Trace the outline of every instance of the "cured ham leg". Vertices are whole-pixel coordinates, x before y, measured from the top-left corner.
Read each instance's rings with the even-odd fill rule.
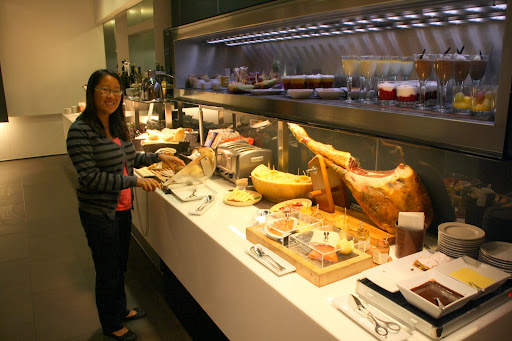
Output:
[[[402,163],[394,170],[384,171],[370,171],[361,168],[355,158],[349,153],[336,150],[332,146],[321,143],[311,139],[303,128],[295,124],[288,123],[290,129],[299,142],[307,146],[311,151],[324,157],[326,164],[330,167],[339,175],[363,210],[378,227],[394,235],[399,212],[424,212],[426,226],[430,224],[433,216],[432,205],[426,189],[415,171],[410,167]]]

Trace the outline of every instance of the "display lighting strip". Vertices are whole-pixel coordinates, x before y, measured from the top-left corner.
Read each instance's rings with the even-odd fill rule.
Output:
[[[407,11],[391,13],[384,15],[361,16],[334,21],[290,27],[286,27],[264,31],[206,40],[210,44],[223,43],[228,46],[234,46],[308,38],[380,31],[392,29],[424,28],[434,26],[457,25],[469,23],[478,23],[505,20],[506,3],[498,3],[493,5],[465,5],[461,7],[446,6],[437,8],[427,8],[416,11]]]

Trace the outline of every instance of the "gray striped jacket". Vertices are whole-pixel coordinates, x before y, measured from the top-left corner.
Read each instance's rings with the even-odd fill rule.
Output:
[[[99,135],[84,121],[79,118],[70,126],[66,143],[68,154],[78,174],[78,182],[77,195],[80,209],[89,213],[107,216],[113,220],[121,190],[136,186],[137,178],[133,174],[133,169],[149,165],[158,161],[158,155],[153,153],[149,154],[136,153],[131,141],[121,141],[121,147],[110,139]],[[123,176],[124,164],[125,160],[129,176]]]

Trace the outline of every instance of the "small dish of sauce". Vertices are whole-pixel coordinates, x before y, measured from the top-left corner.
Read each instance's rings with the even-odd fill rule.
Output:
[[[439,306],[434,298],[434,296],[438,298],[445,307],[463,297],[460,293],[446,287],[434,280],[431,280],[427,282],[411,289],[414,292],[418,295],[424,298],[433,304]]]

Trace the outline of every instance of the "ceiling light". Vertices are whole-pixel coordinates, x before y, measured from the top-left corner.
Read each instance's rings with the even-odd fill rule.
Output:
[[[369,24],[369,21],[365,19],[359,19],[355,21],[358,23],[363,24]]]
[[[403,17],[411,19],[414,19],[419,17],[419,15],[415,13],[411,12],[404,12],[403,15]]]
[[[459,10],[453,9],[446,9],[448,10],[443,10],[443,13],[448,14],[458,14],[459,12]]]
[[[424,16],[433,17],[437,16],[438,14],[437,12],[430,10],[426,11],[424,11],[423,14]]]
[[[491,9],[495,9],[506,10],[507,8],[507,4],[497,4],[489,7],[493,8]]]
[[[490,19],[495,20],[505,20],[506,18],[506,16],[504,15],[501,15],[497,16],[491,16]]]
[[[355,22],[351,21],[344,21],[343,24],[348,25],[355,25]]]
[[[343,30],[343,33],[348,33],[346,34],[354,33],[354,31],[352,30]]]
[[[390,20],[394,20],[396,21],[401,20],[401,17],[399,16],[393,15],[391,15],[386,18]]]
[[[464,9],[467,11],[470,12],[480,12],[484,9],[481,7],[469,7]]]

